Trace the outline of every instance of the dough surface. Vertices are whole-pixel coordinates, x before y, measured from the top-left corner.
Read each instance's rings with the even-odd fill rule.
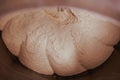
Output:
[[[35,71],[42,74],[51,75],[55,73],[62,76],[69,76],[81,73],[89,69],[92,69],[102,64],[111,54],[114,49],[113,46],[119,42],[120,38],[120,27],[116,25],[109,20],[104,18],[104,17],[94,13],[85,10],[73,8],[71,7],[43,7],[43,8],[20,11],[11,13],[0,18],[0,28],[2,31],[2,37],[7,47],[13,55],[17,56],[22,64],[34,71]]]

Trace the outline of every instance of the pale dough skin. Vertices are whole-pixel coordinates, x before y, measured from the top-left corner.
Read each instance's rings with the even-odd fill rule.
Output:
[[[0,28],[2,31],[2,37],[7,47],[11,52],[14,55],[18,57],[21,63],[32,70],[42,74],[51,75],[55,73],[62,76],[69,76],[81,73],[89,69],[92,69],[102,64],[111,54],[114,49],[113,46],[119,42],[120,38],[120,27],[111,22],[109,19],[105,19],[104,17],[94,13],[85,10],[73,8],[71,7],[42,7],[44,8],[25,10],[11,13],[0,18]]]

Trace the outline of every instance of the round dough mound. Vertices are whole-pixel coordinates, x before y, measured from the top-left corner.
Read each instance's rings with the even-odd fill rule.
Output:
[[[42,7],[42,8],[26,10],[22,10],[17,12],[11,13],[0,18],[0,28],[3,32],[2,33],[2,37],[7,47],[13,54],[13,55],[17,56],[22,64],[36,72],[44,74],[51,75],[55,73],[62,76],[69,76],[81,73],[89,69],[92,69],[98,66],[104,62],[111,54],[114,48],[113,47],[120,39],[120,27],[119,27],[110,21],[109,19],[95,13],[88,11],[80,9],[78,9],[70,7]]]

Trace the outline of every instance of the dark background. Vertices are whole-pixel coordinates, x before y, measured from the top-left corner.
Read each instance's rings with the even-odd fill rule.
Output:
[[[42,75],[32,71],[25,67],[21,64],[20,63],[16,57],[12,55],[11,54],[6,47],[1,37],[1,31],[0,33],[0,80],[120,80],[120,42],[119,44],[115,46],[115,49],[113,53],[109,59],[102,65],[96,68],[97,69],[90,70],[81,74],[69,77],[61,77],[55,74],[56,75],[50,76]],[[17,10],[27,8],[37,7],[49,5],[67,5],[75,7],[83,8],[94,11],[101,13],[101,14],[109,16],[119,21],[120,21],[120,0],[0,0],[0,16],[1,16],[7,13]]]

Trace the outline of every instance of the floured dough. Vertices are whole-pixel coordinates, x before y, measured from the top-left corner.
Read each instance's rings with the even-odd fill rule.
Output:
[[[11,13],[0,18],[0,28],[2,31],[2,37],[7,47],[11,52],[13,55],[17,56],[22,64],[36,72],[44,74],[51,75],[55,73],[62,76],[69,76],[81,73],[89,69],[92,69],[98,66],[104,62],[111,54],[113,50],[113,46],[120,40],[120,28],[109,20],[95,13],[80,9],[78,9],[70,7],[41,7],[43,8],[36,9],[24,10],[16,12]]]

